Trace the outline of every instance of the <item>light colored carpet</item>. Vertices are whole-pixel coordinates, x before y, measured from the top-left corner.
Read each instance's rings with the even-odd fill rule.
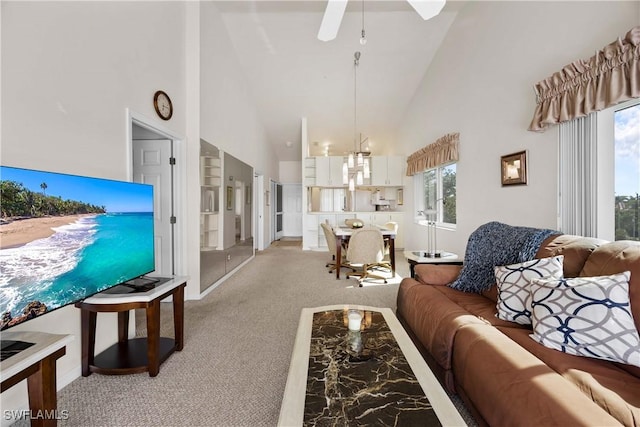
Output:
[[[325,269],[328,253],[303,251],[286,248],[272,247],[260,253],[246,266],[200,301],[187,301],[185,305],[185,345],[183,351],[174,353],[161,367],[158,377],[151,378],[146,374],[107,376],[95,374],[77,379],[58,394],[58,410],[68,410],[70,418],[59,422],[59,426],[274,426],[277,422],[301,308],[346,303],[395,308],[398,284],[359,288],[353,286],[355,280],[337,279]],[[162,304],[162,336],[173,336],[171,304]],[[401,276],[408,276],[408,265],[398,251],[398,269]],[[144,317],[139,315],[138,324],[144,325]]]
[[[302,248],[302,240],[292,240],[286,239],[288,240],[280,239],[282,240],[272,242],[271,246],[278,247],[291,247]]]

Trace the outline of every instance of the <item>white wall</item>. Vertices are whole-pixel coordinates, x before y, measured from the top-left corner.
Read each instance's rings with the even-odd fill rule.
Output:
[[[301,184],[302,182],[302,161],[279,161],[279,174],[280,182],[283,183],[294,184],[292,183]]]
[[[573,61],[586,58],[640,23],[639,2],[482,2],[467,2],[459,13],[424,78],[398,132],[398,140],[402,146],[401,152],[409,154],[451,132],[460,132],[460,158],[457,169],[457,231],[438,230],[438,243],[441,249],[455,251],[463,255],[469,234],[481,224],[494,220],[516,225],[556,228],[557,193],[557,128],[552,128],[541,134],[527,131],[535,107],[534,84]],[[500,187],[500,156],[523,150],[528,150],[529,182],[527,186]],[[423,248],[427,239],[425,228],[412,223],[415,212],[413,180],[408,177],[405,181],[406,222],[408,229],[406,235],[406,248]]]

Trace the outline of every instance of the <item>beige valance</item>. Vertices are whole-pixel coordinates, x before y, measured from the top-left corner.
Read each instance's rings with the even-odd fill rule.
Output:
[[[459,133],[451,133],[440,138],[433,143],[417,151],[409,156],[407,160],[407,176],[411,176],[423,171],[434,168],[440,165],[452,162],[458,160],[459,156],[458,152],[459,138]]]
[[[640,25],[630,30],[625,37],[608,45],[589,59],[577,61],[565,66],[562,70],[539,82],[534,87],[537,99],[537,104],[533,118],[528,130],[533,131],[543,131],[550,125],[572,120],[606,108],[627,100],[640,97]]]

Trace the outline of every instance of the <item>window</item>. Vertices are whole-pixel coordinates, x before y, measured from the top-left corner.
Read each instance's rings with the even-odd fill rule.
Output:
[[[419,223],[426,223],[426,220],[435,220],[438,224],[448,226],[454,226],[456,223],[456,163],[452,163],[432,169],[414,175],[417,196],[416,205],[419,214],[416,218]]]
[[[615,220],[615,240],[633,240],[640,241],[640,102],[629,107],[615,111],[614,116],[614,136],[615,170],[614,178],[615,186],[615,204],[614,208]]]

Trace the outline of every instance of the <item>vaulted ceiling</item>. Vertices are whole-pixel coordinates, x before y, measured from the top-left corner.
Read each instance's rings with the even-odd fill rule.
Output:
[[[279,160],[301,160],[301,118],[307,118],[310,155],[342,155],[355,149],[356,139],[368,137],[371,152],[381,154],[392,153],[393,135],[434,56],[463,3],[449,0],[441,14],[425,22],[405,0],[350,0],[336,39],[326,42],[318,41],[317,35],[327,1],[293,1],[245,0],[216,2],[249,85],[269,140],[274,146]],[[364,46],[359,42],[363,18],[362,5],[367,42]],[[361,51],[359,66],[354,71],[354,54]]]

